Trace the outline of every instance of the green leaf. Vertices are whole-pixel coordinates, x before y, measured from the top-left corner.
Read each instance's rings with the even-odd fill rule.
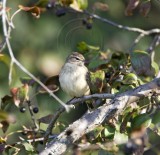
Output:
[[[119,65],[123,65],[127,63],[128,61],[128,54],[121,52],[115,52],[113,51],[110,61],[111,65],[115,68],[116,67],[114,66],[119,67]]]
[[[9,67],[10,63],[10,58],[6,55],[4,54],[0,54],[0,61],[2,61],[4,63]]]
[[[22,144],[25,148],[26,151],[30,152],[34,152],[34,147],[30,144],[26,142],[23,142]]]
[[[157,63],[154,61],[153,60],[151,65],[154,75],[157,75],[159,71],[159,67]]]
[[[101,70],[99,70],[95,72],[90,72],[90,77],[91,81],[90,84],[90,88],[92,93],[98,93],[102,92],[103,84],[105,77],[105,72]]]
[[[130,73],[124,76],[124,80],[121,82],[124,84],[136,84],[138,79],[136,75],[134,73]]]
[[[150,126],[152,120],[151,117],[150,118],[148,114],[139,114],[141,115],[137,115],[136,118],[135,116],[131,123],[131,126],[132,130],[142,128],[140,127],[145,127],[146,128]]]
[[[90,69],[94,69],[103,64],[106,64],[106,61],[102,60],[94,60],[90,62],[88,68]]]
[[[8,113],[4,112],[6,111],[0,110],[0,121],[7,120],[8,116]]]
[[[127,124],[132,116],[132,112],[129,112],[123,119],[123,120],[120,126],[120,133],[125,133],[127,129]]]
[[[116,129],[113,127],[108,125],[106,126],[105,127],[104,131],[104,135],[106,138],[113,139],[114,138],[115,132]]]
[[[77,44],[77,49],[83,53],[83,52],[88,51],[89,51],[89,49],[87,45],[84,41],[81,42]]]
[[[123,144],[128,142],[128,135],[119,133],[120,132],[115,132],[114,139],[115,143],[118,144]]]
[[[89,60],[88,68],[91,70],[94,70],[101,66],[102,64],[106,64],[107,62],[107,61],[102,55],[99,51],[91,51],[93,52],[89,52],[85,54],[85,56],[87,59],[85,60]]]
[[[135,71],[138,75],[147,76],[153,76],[154,74],[154,73],[151,67],[151,58],[149,54],[147,52],[143,51],[136,50],[136,51],[130,53],[131,61],[132,66]]]
[[[137,104],[141,107],[148,105],[151,103],[151,99],[147,97],[143,98],[142,97],[139,101],[139,104]]]
[[[152,123],[156,124],[159,123],[160,123],[160,111],[157,110],[155,114],[153,115],[152,119]]]
[[[97,46],[94,46],[90,45],[83,41],[81,43],[80,41],[77,45],[77,49],[82,53],[85,53],[87,51],[93,50],[97,51],[101,49]]]
[[[84,10],[88,7],[88,0],[77,0],[79,8],[79,9]]]

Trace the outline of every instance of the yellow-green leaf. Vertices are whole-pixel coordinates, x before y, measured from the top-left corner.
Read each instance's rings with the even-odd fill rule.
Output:
[[[136,75],[134,73],[130,73],[124,76],[124,80],[121,82],[124,84],[136,84],[138,79]]]
[[[95,72],[90,72],[90,81],[91,79],[90,88],[92,93],[100,93],[102,91],[104,79],[105,79],[105,72],[101,70],[99,70]]]
[[[0,54],[0,61],[1,61],[7,65],[9,68],[10,64],[10,59],[7,55],[3,54]]]
[[[88,0],[77,0],[79,8],[79,9],[84,10],[88,7]]]

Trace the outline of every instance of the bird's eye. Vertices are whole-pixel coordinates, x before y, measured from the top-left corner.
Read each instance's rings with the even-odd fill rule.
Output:
[[[75,57],[76,60],[81,60],[77,57]]]

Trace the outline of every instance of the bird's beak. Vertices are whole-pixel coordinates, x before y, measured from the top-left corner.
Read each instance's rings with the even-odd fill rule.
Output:
[[[85,60],[83,61],[85,65],[88,65],[89,63],[89,61],[87,60]]]

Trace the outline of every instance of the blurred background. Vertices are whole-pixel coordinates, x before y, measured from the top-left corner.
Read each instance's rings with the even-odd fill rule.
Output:
[[[82,41],[84,41],[88,44],[100,47],[101,51],[107,52],[110,49],[116,51],[128,52],[129,49],[138,34],[133,32],[129,32],[112,26],[97,20],[93,20],[92,29],[88,29],[82,24],[82,20],[87,16],[73,13],[68,13],[61,17],[57,17],[53,9],[48,9],[47,11],[41,14],[39,19],[34,18],[30,13],[24,12],[22,11],[15,16],[13,21],[16,28],[12,30],[10,43],[11,41],[12,48],[17,59],[22,64],[34,75],[42,80],[58,74],[67,56],[73,51],[77,51],[77,44]],[[108,0],[101,0],[100,2],[106,3],[109,7],[107,11],[97,10],[93,11],[94,0],[89,0],[88,10],[105,18],[123,25],[140,28],[146,30],[160,27],[160,1],[156,0],[151,1],[151,10],[146,18],[139,14],[138,10],[134,12],[133,16],[125,16],[125,9],[127,4],[127,0],[120,0],[116,1]],[[10,93],[10,88],[20,86],[22,85],[18,78],[28,76],[16,66],[14,66],[15,72],[16,72],[11,85],[8,85],[8,80],[9,66],[0,61],[0,98]],[[38,104],[39,109],[39,113],[36,114],[36,119],[54,112],[60,105],[52,98],[47,94],[39,94],[34,100],[35,104]],[[21,113],[15,106],[9,107],[9,112],[13,113],[17,118],[17,122],[9,127],[8,133],[15,130],[20,129],[22,125],[29,125],[31,122],[31,118],[29,112]],[[86,110],[86,106],[82,107],[78,107],[69,114],[63,114],[59,119],[67,124],[68,124],[80,117],[82,113]],[[18,9],[18,5],[30,6],[37,1],[22,0],[16,0],[12,1],[8,1],[8,5],[11,9],[11,15]],[[154,36],[147,36],[137,45],[136,49],[142,50],[146,50]],[[60,90],[55,94],[65,102],[71,98]],[[159,58],[159,48],[156,49],[156,55],[157,63]],[[2,23],[1,26],[1,30],[0,39],[3,40]],[[7,48],[1,54],[8,54]]]

